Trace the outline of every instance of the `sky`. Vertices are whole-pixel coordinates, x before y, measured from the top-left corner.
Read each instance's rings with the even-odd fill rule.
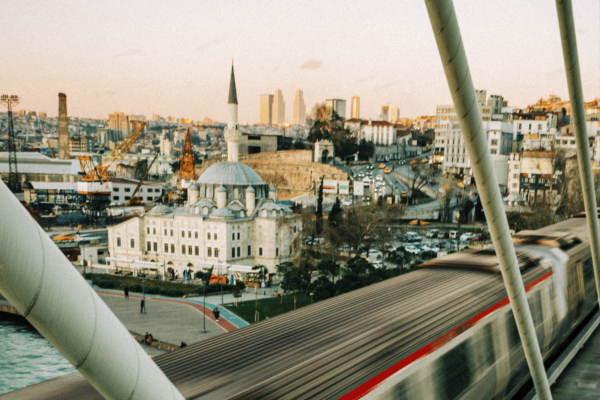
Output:
[[[401,117],[434,115],[436,105],[452,103],[424,2],[412,0],[382,1],[376,0],[226,1],[171,0],[36,1],[5,1],[0,16],[0,52],[3,56],[0,68],[0,93],[20,95],[20,108],[58,115],[58,92],[67,93],[69,116],[103,118],[116,111],[134,114],[170,116],[201,120],[207,117],[226,122],[230,65],[234,58],[240,123],[257,123],[259,118],[259,96],[281,89],[286,103],[286,119],[291,122],[295,90],[303,90],[307,113],[317,103],[329,98],[346,99],[348,116],[351,96],[360,96],[362,118],[378,118],[382,104],[399,107]],[[555,3],[547,0],[455,0],[455,6],[475,87],[504,97],[512,105],[523,107],[551,94],[568,97]],[[573,3],[585,101],[600,97],[600,0],[580,0]]]

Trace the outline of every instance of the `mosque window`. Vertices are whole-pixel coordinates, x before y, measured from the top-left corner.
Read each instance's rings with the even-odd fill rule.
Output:
[[[147,227],[147,234],[150,234],[150,227]]]
[[[232,233],[232,240],[235,240],[235,233]]]
[[[181,247],[181,254],[184,255],[186,254],[186,247],[187,246],[183,245]]]
[[[211,234],[209,231],[207,234],[207,239],[210,240],[211,238]]]
[[[241,257],[241,247],[237,247],[237,257]]]
[[[135,248],[135,239],[131,238],[130,241],[130,246],[131,248]]]
[[[153,235],[156,235],[156,228],[153,228]]]
[[[218,248],[214,248],[214,257],[218,257],[219,251],[219,249]]]
[[[195,239],[198,239],[199,235],[198,236],[198,231],[195,231]]]
[[[185,238],[185,231],[182,230],[181,233],[181,237],[184,238]]]
[[[207,257],[212,257],[212,249],[213,248],[209,247],[207,249]]]
[[[168,253],[169,251],[169,246],[166,242],[164,245],[164,253]]]
[[[173,237],[174,233],[173,229],[171,229],[170,232],[170,236]]]
[[[262,256],[263,255],[263,251],[262,247],[259,247],[259,256]]]
[[[240,240],[240,232],[237,232],[237,240]]]
[[[231,257],[234,258],[235,258],[236,251],[235,247],[232,247],[231,250],[231,254],[232,252]]]
[[[164,236],[168,236],[168,232],[167,229],[164,229]]]
[[[275,254],[277,258],[279,255],[279,248],[276,248],[276,252],[275,253],[277,254]]]
[[[199,256],[199,246],[195,246],[195,255],[198,256]]]
[[[248,245],[247,253],[249,257],[250,255],[251,257],[252,253],[251,245]]]
[[[192,255],[192,247],[190,244],[188,247],[188,254],[191,255]]]
[[[192,236],[192,232],[190,231],[188,231],[188,238],[191,238]]]
[[[217,240],[217,233],[214,233],[214,240]]]
[[[157,252],[158,250],[158,243],[156,242],[153,243],[153,248],[154,252]]]
[[[147,244],[147,251],[151,251],[151,247],[152,245],[150,241],[148,241]]]

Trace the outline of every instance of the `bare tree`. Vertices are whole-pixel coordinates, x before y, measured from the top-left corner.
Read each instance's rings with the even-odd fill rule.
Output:
[[[409,192],[409,203],[413,204],[419,195],[423,187],[427,185],[431,179],[433,173],[431,169],[428,164],[419,163],[417,164],[411,165],[411,176],[409,176],[408,188]]]

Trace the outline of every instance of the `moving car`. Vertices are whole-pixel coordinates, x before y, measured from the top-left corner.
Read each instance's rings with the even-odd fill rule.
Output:
[[[371,164],[370,163],[367,167],[368,170],[373,170],[374,168],[375,167]]]
[[[378,181],[382,181],[382,179],[383,179],[381,175],[377,175],[375,179]]]
[[[385,167],[384,172],[385,174],[389,174],[391,172],[390,169],[386,168]]]
[[[382,164],[379,165],[379,169],[383,169],[386,168],[386,165],[382,163]]]

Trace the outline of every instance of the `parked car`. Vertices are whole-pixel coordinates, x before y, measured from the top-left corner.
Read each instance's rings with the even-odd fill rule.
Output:
[[[438,234],[438,238],[441,239],[449,239],[450,237],[448,232],[439,232]]]
[[[406,246],[405,249],[406,252],[412,254],[419,255],[421,251],[420,249],[414,246],[410,245],[408,246]]]
[[[460,236],[460,241],[464,241],[466,242],[470,240],[474,237],[474,234],[469,232]]]
[[[427,238],[437,238],[439,233],[439,230],[435,229],[431,229],[426,235]]]
[[[408,236],[405,234],[399,234],[396,236],[399,241],[402,242],[408,242],[409,240]]]
[[[430,259],[438,257],[437,256],[437,252],[433,250],[423,250],[420,254],[421,259],[426,260]]]
[[[450,231],[449,236],[450,239],[457,239],[458,233],[458,231]]]
[[[407,232],[408,241],[411,242],[420,242],[422,241],[422,237],[417,234],[416,232]]]
[[[379,261],[376,261],[372,262],[373,267],[377,269],[384,268],[385,268],[385,265],[383,261],[377,260]]]

